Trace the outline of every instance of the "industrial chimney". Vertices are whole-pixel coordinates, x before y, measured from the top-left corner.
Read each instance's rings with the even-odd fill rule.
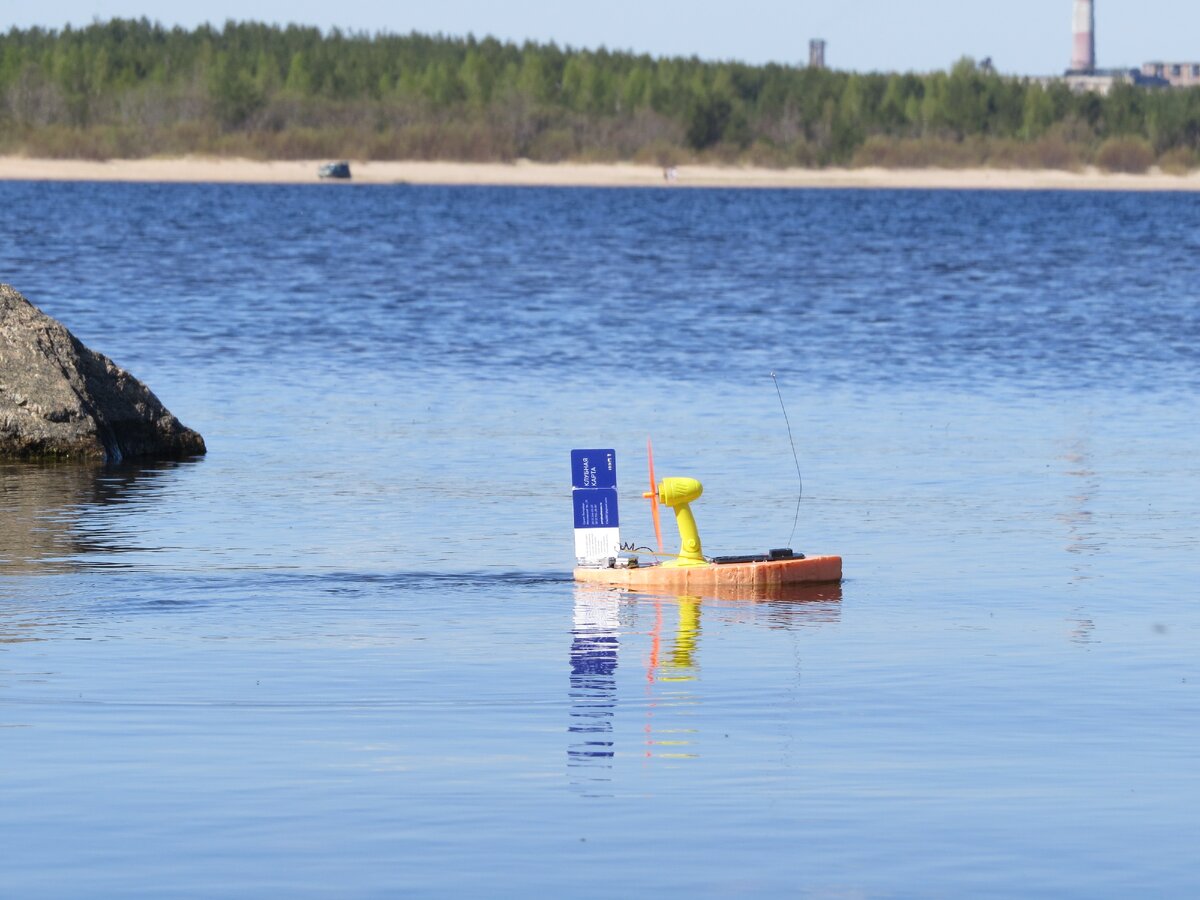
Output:
[[[1094,0],[1074,0],[1073,52],[1070,70],[1077,73],[1093,73],[1096,65],[1094,27]]]

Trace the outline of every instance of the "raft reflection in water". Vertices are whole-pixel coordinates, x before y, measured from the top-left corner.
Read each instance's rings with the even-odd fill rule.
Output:
[[[656,759],[685,759],[699,756],[691,713],[704,701],[700,681],[700,653],[703,615],[715,617],[722,627],[754,626],[781,629],[818,626],[837,621],[840,614],[841,584],[777,587],[770,599],[749,591],[745,597],[674,596],[579,585],[575,589],[570,663],[568,764],[574,785],[597,790],[611,781],[613,768],[620,756]],[[618,669],[623,653],[627,661],[624,673]]]

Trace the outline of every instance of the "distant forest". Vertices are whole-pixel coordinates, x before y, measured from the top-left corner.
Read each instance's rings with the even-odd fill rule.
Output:
[[[1000,76],[964,58],[947,71],[927,74],[870,74],[564,48],[551,44],[513,44],[487,38],[323,32],[315,28],[230,22],[222,28],[170,29],[144,20],[113,20],[81,28],[12,30],[0,36],[0,152],[55,157],[119,158],[195,153],[286,159],[312,158],[587,161],[631,160],[666,165],[700,161],[778,166],[990,166],[1070,169],[1094,163],[1110,170],[1141,171],[1154,164],[1180,172],[1200,165],[1200,89],[1171,90],[1118,86],[1106,97],[1073,93],[1065,86]]]

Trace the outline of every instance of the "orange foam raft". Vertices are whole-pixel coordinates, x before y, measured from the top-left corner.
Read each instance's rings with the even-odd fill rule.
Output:
[[[679,567],[655,565],[627,568],[575,568],[574,575],[575,581],[641,589],[661,589],[681,593],[702,591],[747,590],[759,591],[788,585],[829,583],[840,582],[842,578],[842,558],[838,556],[816,556],[807,558],[700,565]]]

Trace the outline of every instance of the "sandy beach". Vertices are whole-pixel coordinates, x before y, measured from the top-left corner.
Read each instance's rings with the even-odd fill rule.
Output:
[[[1155,170],[1143,175],[1107,174],[1094,169],[1082,171],[987,169],[778,169],[701,165],[680,165],[670,180],[660,167],[629,163],[595,164],[571,163],[549,164],[522,160],[511,163],[471,163],[404,161],[371,162],[351,161],[354,184],[397,184],[628,187],[856,188],[929,189],[1172,191],[1200,191],[1200,172],[1172,176]],[[317,184],[316,168],[323,160],[273,161],[204,157],[161,158],[103,161],[38,159],[4,155],[0,159],[0,180]]]

